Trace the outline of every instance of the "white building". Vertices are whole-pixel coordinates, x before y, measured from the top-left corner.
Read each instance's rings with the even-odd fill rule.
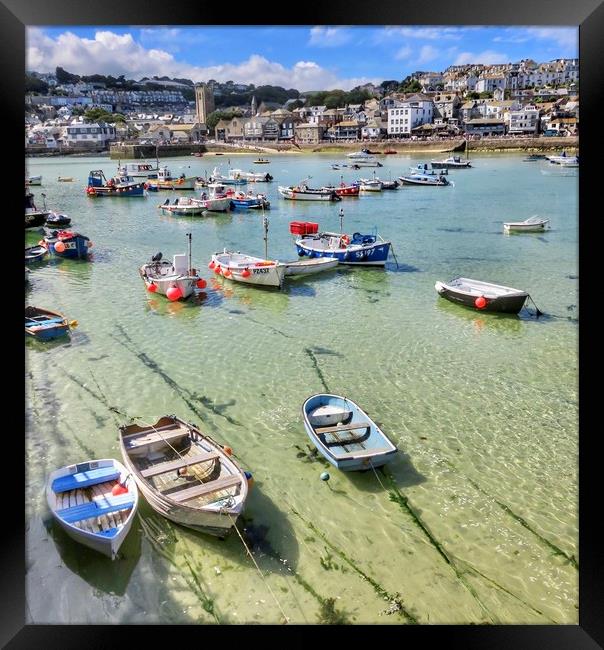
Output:
[[[537,133],[539,128],[539,111],[536,106],[530,104],[517,110],[510,110],[508,114],[509,123],[508,126],[508,133],[512,134]]]
[[[506,78],[502,75],[492,75],[488,74],[478,79],[475,85],[475,91],[479,93],[484,92],[488,92],[493,93],[497,89],[505,90],[506,86]]]
[[[108,142],[116,139],[116,130],[114,126],[106,123],[90,124],[75,121],[66,128],[66,135],[65,139],[68,146],[79,146],[83,145],[96,146],[106,146]]]
[[[388,109],[387,133],[391,137],[409,136],[412,129],[423,124],[432,123],[434,110],[432,100],[418,95],[414,95],[406,100],[398,102],[394,107]]]

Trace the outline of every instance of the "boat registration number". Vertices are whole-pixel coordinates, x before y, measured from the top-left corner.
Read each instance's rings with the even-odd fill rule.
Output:
[[[253,269],[253,273],[255,274],[259,274],[263,273],[264,274],[269,273],[270,269],[266,268],[262,268],[264,269]]]

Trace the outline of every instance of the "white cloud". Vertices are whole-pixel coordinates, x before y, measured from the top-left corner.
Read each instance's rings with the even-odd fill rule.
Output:
[[[578,29],[575,27],[530,27],[526,28],[510,28],[506,29],[504,35],[496,36],[492,41],[497,42],[523,43],[535,40],[535,39],[546,40],[565,50],[573,49],[578,53]]]
[[[479,53],[465,52],[461,52],[454,61],[454,65],[475,64],[489,64],[506,63],[510,60],[507,54],[490,50],[486,50]]]
[[[179,61],[170,53],[161,49],[147,49],[133,39],[131,34],[118,35],[110,31],[97,31],[93,39],[83,38],[69,32],[62,33],[56,39],[48,37],[40,28],[27,28],[27,69],[42,72],[54,71],[57,65],[75,74],[85,75],[94,73],[118,76],[123,74],[128,78],[139,79],[143,77],[166,76],[190,79],[195,82],[211,79],[246,83],[278,85],[287,88],[295,88],[301,91],[338,88],[346,90],[368,82],[380,83],[381,79],[364,77],[352,78],[341,78],[335,73],[311,61],[299,61],[289,68],[254,53],[248,59],[237,63],[228,63],[203,67]]]
[[[336,47],[341,45],[350,41],[352,35],[342,27],[332,27],[316,26],[310,29],[310,36],[307,45],[319,47]]]
[[[463,28],[453,27],[386,27],[376,34],[378,40],[382,40],[386,38],[400,37],[430,40],[441,40],[446,39],[459,40],[463,38]]]
[[[424,64],[429,62],[437,58],[440,52],[434,47],[430,45],[425,45],[421,48],[419,57],[416,62],[419,64]]]
[[[413,49],[409,46],[402,46],[396,53],[394,58],[398,60],[404,59],[408,59],[410,58],[412,53],[413,53]]]

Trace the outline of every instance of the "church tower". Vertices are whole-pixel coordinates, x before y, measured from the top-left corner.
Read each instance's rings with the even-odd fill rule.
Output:
[[[210,113],[212,113],[215,109],[213,93],[212,89],[204,83],[195,84],[196,117],[197,122],[205,124]]]
[[[257,115],[257,104],[255,96],[252,97],[251,106],[251,116],[253,117]]]

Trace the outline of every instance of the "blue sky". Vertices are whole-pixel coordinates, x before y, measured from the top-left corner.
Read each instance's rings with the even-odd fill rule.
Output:
[[[403,78],[415,70],[441,71],[451,64],[513,62],[528,57],[540,62],[565,57],[578,57],[578,29],[574,27],[529,26],[525,27],[392,26],[329,27],[321,26],[165,27],[157,26],[141,27],[111,26],[101,27],[68,26],[64,27],[27,27],[27,70],[53,71],[57,65],[77,74],[121,74],[134,79],[152,75],[190,78],[194,81],[215,80],[278,85],[303,91],[334,88],[349,89],[361,83]]]

